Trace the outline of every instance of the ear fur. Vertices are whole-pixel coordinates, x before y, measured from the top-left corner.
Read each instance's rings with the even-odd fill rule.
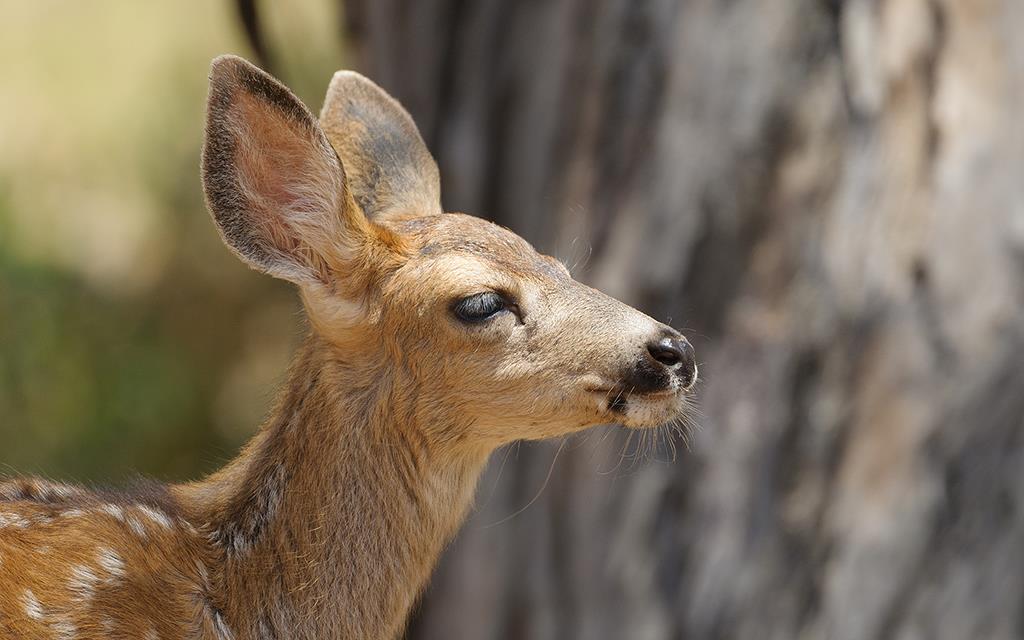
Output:
[[[331,81],[320,117],[320,124],[340,157],[347,173],[348,185],[355,200],[370,219],[382,220],[441,213],[439,176],[438,169],[410,115],[398,102],[370,80],[353,71],[338,71]]]
[[[202,169],[203,183],[208,207],[226,243],[248,264],[267,273],[300,284],[329,282],[330,274],[351,260],[368,235],[369,222],[356,206],[347,187],[345,173],[333,148],[312,114],[286,87],[247,61],[234,56],[220,56],[212,62]]]

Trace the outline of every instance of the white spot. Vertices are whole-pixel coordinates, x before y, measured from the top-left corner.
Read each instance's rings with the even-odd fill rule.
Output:
[[[124,572],[124,564],[121,558],[117,553],[110,549],[105,547],[98,548],[98,563],[101,568],[113,578],[117,578],[123,576]]]
[[[90,568],[83,565],[75,565],[71,571],[71,577],[68,584],[69,589],[75,593],[81,600],[89,600],[92,596],[94,592],[94,585],[98,581],[98,577]]]
[[[214,627],[219,637],[223,640],[233,640],[233,633],[224,620],[220,612],[215,612],[213,616]]]
[[[46,555],[52,551],[52,547],[49,545],[42,545],[36,548],[37,554]]]
[[[133,533],[142,538],[146,538],[146,532],[144,527],[140,521],[133,516],[127,516],[126,522]]]
[[[68,498],[78,493],[77,489],[67,485],[61,484],[50,484],[48,487],[49,492],[58,497],[63,498]]]
[[[124,511],[120,506],[112,504],[103,504],[99,509],[104,512],[114,517],[119,520],[124,520]]]
[[[80,509],[70,509],[63,512],[59,515],[62,517],[69,518],[75,518],[80,517],[85,515],[84,511]]]
[[[201,584],[205,586],[209,586],[209,576],[208,571],[205,565],[201,561],[197,560],[195,562],[195,566],[200,579]]]
[[[144,515],[156,524],[166,529],[171,529],[172,525],[171,520],[164,514],[150,507],[139,504],[138,508],[142,513]]]
[[[52,624],[52,629],[56,632],[57,636],[60,640],[72,640],[76,637],[77,629],[70,621],[59,621]]]
[[[8,527],[25,528],[28,526],[29,522],[24,518],[18,514],[14,513],[6,513],[0,512],[0,528]]]
[[[184,519],[179,517],[177,520],[178,525],[189,533],[193,535],[197,535],[198,533],[195,527],[191,523]]]
[[[44,614],[41,606],[34,594],[30,589],[26,589],[23,594],[22,599],[26,614],[32,619],[37,620],[41,620]]]

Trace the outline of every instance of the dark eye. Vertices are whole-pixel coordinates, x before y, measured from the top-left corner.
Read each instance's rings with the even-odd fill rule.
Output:
[[[499,294],[492,292],[485,292],[469,296],[458,301],[453,307],[453,311],[460,320],[471,323],[478,323],[486,320],[509,307],[505,299]]]

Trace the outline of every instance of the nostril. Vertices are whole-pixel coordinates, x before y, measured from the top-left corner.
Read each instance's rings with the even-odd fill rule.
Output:
[[[689,346],[689,344],[676,339],[666,337],[658,341],[648,345],[648,350],[651,356],[658,362],[666,366],[672,367],[682,362],[685,357],[683,346]]]
[[[681,378],[682,386],[687,389],[692,385],[696,377],[696,359],[694,349],[684,337],[665,337],[648,345],[648,351],[653,359],[665,366],[677,371],[677,373]]]

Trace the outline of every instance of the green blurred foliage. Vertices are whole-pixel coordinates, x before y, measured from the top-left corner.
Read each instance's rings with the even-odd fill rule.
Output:
[[[117,482],[135,471],[167,479],[193,478],[227,460],[261,420],[303,329],[294,292],[288,287],[247,270],[222,245],[203,205],[198,171],[208,64],[213,55],[229,52],[248,54],[233,5],[227,2],[132,3],[108,0],[85,3],[48,1],[0,4],[0,187],[0,474],[38,473],[76,480]],[[280,74],[315,111],[331,73],[343,64],[335,2],[304,0],[291,3],[263,3]]]

